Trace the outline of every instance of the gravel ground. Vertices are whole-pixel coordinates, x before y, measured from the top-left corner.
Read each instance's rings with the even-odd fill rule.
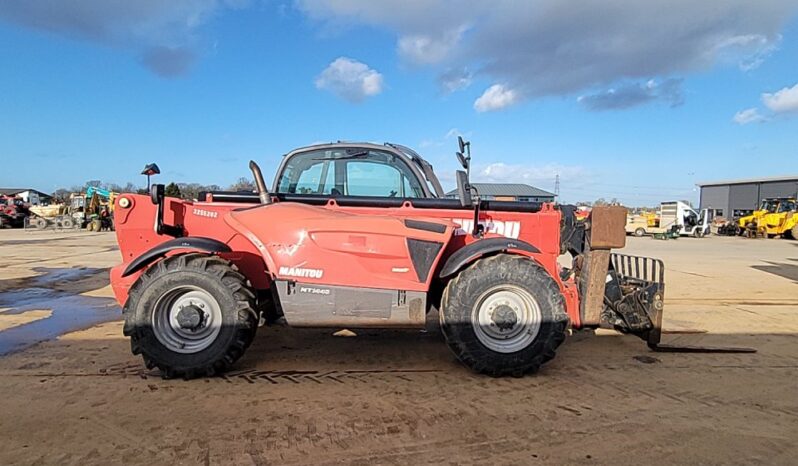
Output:
[[[577,464],[795,464],[798,433],[798,241],[712,237],[671,241],[631,238],[625,252],[662,258],[666,263],[666,329],[707,331],[664,338],[682,344],[751,346],[759,350],[754,354],[652,354],[639,339],[610,332],[569,337],[556,358],[534,377],[495,379],[473,374],[456,362],[437,332],[367,331],[353,338],[334,338],[331,331],[264,327],[243,360],[225,377],[187,381],[163,381],[132,355],[121,330],[120,311],[108,288],[107,269],[120,260],[113,233],[63,233],[0,230],[0,355],[0,464],[376,464]]]

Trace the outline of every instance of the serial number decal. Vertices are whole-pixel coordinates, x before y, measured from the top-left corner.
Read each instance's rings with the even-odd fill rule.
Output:
[[[316,294],[321,295],[330,295],[331,291],[330,289],[316,288],[304,286],[300,286],[299,289],[300,293]]]
[[[322,278],[323,274],[323,270],[319,269],[302,268],[298,267],[293,267],[281,266],[279,270],[279,275],[292,277],[305,278],[314,278],[318,279]]]
[[[204,209],[194,208],[193,210],[193,214],[198,216],[210,218],[217,218],[218,216],[218,212],[205,210]]]
[[[520,232],[520,222],[516,221],[489,221],[485,222],[480,222],[486,232],[494,233],[500,235],[513,239],[518,239]],[[454,232],[458,235],[463,235],[473,230],[474,223],[472,219],[451,219],[455,223],[461,227]]]

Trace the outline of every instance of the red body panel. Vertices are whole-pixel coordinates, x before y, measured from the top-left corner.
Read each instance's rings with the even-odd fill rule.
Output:
[[[236,264],[257,289],[266,289],[274,278],[290,279],[301,278],[303,282],[372,288],[427,291],[434,280],[433,272],[423,282],[414,268],[407,245],[408,238],[429,242],[439,242],[443,245],[432,266],[434,272],[440,262],[463,246],[477,240],[464,231],[473,228],[473,213],[469,210],[413,208],[409,203],[397,208],[338,206],[333,199],[324,207],[288,202],[276,202],[267,206],[250,206],[234,203],[189,202],[166,197],[163,222],[173,225],[182,225],[187,236],[212,238],[227,244],[234,252],[221,255]],[[578,296],[574,283],[560,281],[557,260],[560,250],[560,212],[550,204],[545,204],[539,213],[481,211],[480,222],[485,225],[486,236],[506,236],[522,240],[538,248],[541,253],[529,254],[545,268],[560,286],[566,301],[567,310],[574,326],[579,327]],[[148,196],[125,194],[118,197],[115,214],[117,236],[124,262],[111,271],[112,286],[117,299],[124,306],[128,291],[141,273],[122,278],[122,271],[131,261],[151,248],[170,239],[154,232],[156,209]],[[406,227],[406,218],[444,224],[446,229],[441,233]],[[129,208],[122,208],[118,203],[124,197],[131,201]]]

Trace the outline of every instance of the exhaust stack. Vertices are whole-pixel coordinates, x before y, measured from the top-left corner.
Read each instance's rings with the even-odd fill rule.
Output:
[[[270,194],[266,186],[261,170],[256,162],[250,159],[249,167],[253,174],[258,192],[260,203],[266,205],[271,204],[272,202]]]

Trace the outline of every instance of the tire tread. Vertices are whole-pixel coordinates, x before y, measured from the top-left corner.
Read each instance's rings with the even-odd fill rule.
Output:
[[[198,253],[191,253],[167,257],[147,269],[131,288],[128,300],[123,309],[124,323],[123,333],[130,338],[131,350],[134,355],[141,354],[147,369],[159,368],[162,378],[169,379],[179,377],[189,379],[201,376],[213,376],[227,371],[238,360],[253,341],[259,317],[255,304],[255,294],[245,276],[239,273],[235,265],[221,257]],[[146,287],[163,274],[179,273],[184,271],[202,271],[218,277],[220,281],[228,290],[237,302],[235,332],[230,344],[221,356],[201,366],[188,368],[179,368],[167,361],[156,359],[145,343],[145,330],[137,325],[134,307]]]

